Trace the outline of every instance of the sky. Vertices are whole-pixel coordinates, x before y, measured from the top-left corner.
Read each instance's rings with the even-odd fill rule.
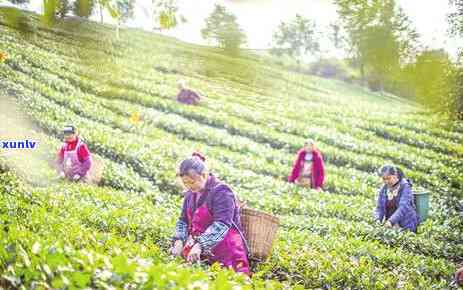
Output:
[[[167,34],[188,42],[200,44],[207,44],[201,37],[200,31],[204,26],[204,19],[212,12],[215,2],[224,5],[237,16],[238,21],[247,36],[247,47],[254,49],[264,49],[269,48],[273,33],[281,21],[286,21],[291,19],[298,13],[315,21],[320,30],[325,30],[328,25],[337,19],[336,7],[331,0],[178,0],[180,13],[187,18],[188,22],[164,34]],[[421,36],[420,40],[423,45],[430,48],[445,48],[451,55],[456,56],[458,47],[463,47],[463,39],[451,38],[447,32],[448,28],[447,15],[451,10],[447,0],[397,0],[397,2],[411,19],[416,29]],[[128,21],[127,26],[142,28],[148,30],[152,29],[153,23],[150,16],[152,9],[152,0],[136,0],[135,17]],[[40,13],[43,0],[31,0],[30,8]],[[326,50],[326,53],[336,56],[340,51]],[[110,21],[109,14],[105,18]],[[322,47],[330,47],[322,43]],[[100,19],[95,16],[95,20]]]

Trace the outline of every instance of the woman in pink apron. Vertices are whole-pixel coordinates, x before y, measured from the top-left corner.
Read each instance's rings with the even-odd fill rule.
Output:
[[[178,174],[188,190],[185,194],[181,216],[176,225],[172,255],[181,256],[191,263],[200,260],[206,260],[211,264],[217,262],[224,267],[229,267],[240,273],[250,274],[246,243],[241,228],[239,211],[234,194],[230,188],[219,180],[213,175],[208,173],[204,157],[197,154],[191,158],[184,160],[180,165]]]
[[[59,174],[61,178],[64,178],[74,181],[86,181],[87,175],[92,165],[90,153],[85,143],[77,135],[75,127],[71,126],[66,126],[63,131],[64,135],[64,142],[58,154],[58,161],[57,159]]]

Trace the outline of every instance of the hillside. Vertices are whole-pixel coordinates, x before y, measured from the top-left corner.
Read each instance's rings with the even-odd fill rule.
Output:
[[[112,27],[69,19],[51,28],[42,26],[34,15],[28,15],[33,22],[26,31],[11,27],[0,15],[0,51],[6,52],[6,61],[0,64],[1,137],[38,139],[39,150],[19,152],[0,151],[0,218],[1,224],[0,255],[2,279],[17,287],[41,289],[54,288],[155,289],[204,289],[208,283],[211,289],[292,288],[345,289],[450,289],[456,265],[463,262],[463,228],[458,201],[463,200],[463,126],[459,124],[449,127],[421,109],[394,96],[383,96],[341,82],[288,72],[252,54],[236,57],[225,56],[215,49],[188,44],[169,38],[133,29],[122,31],[118,41]],[[196,149],[204,153],[212,170],[232,187],[239,197],[253,207],[279,216],[282,223],[271,259],[253,266],[255,274],[251,282],[228,271],[201,266],[189,266],[166,255],[171,235],[181,207],[181,193],[175,177],[178,162]],[[416,187],[431,191],[431,218],[419,227],[417,234],[386,230],[374,222],[372,216],[380,180],[375,173],[380,166],[389,163],[400,165]],[[90,149],[106,164],[101,188],[57,181],[49,164],[59,147],[62,126],[75,123]],[[311,191],[285,182],[296,152],[307,138],[315,139],[325,158],[327,180],[324,192]],[[174,100],[180,78],[206,97],[198,107],[180,105]],[[130,122],[133,113],[140,113],[141,122]]]

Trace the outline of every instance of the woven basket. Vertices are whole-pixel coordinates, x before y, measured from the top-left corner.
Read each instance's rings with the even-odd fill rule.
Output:
[[[309,177],[299,177],[297,181],[297,185],[298,184],[304,187],[311,187],[312,183],[311,178]]]
[[[87,175],[86,181],[90,184],[98,185],[100,183],[103,173],[104,168],[104,164],[101,158],[96,155],[92,155],[92,165]]]
[[[267,258],[271,252],[273,241],[275,238],[277,230],[279,226],[279,219],[272,215],[248,208],[241,208],[241,222],[245,237],[247,241],[251,257],[261,259]]]

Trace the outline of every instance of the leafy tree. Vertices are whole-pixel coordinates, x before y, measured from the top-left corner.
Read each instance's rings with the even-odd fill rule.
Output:
[[[153,0],[154,11],[153,18],[154,16],[155,25],[154,29],[162,30],[166,30],[174,28],[180,23],[186,23],[186,18],[182,15],[178,13],[178,5],[177,0]]]
[[[246,42],[246,37],[244,33],[237,22],[236,16],[227,11],[225,7],[217,4],[216,3],[214,11],[211,14],[206,20],[206,27],[201,30],[202,37],[206,40],[210,40],[215,41],[218,46],[225,49],[227,52],[234,53],[238,53],[240,46]]]
[[[56,19],[56,14],[57,8],[59,3],[57,2],[60,0],[43,0],[43,6],[44,10],[42,18],[42,21],[47,25],[52,25]]]
[[[111,16],[116,19],[117,19],[117,37],[119,40],[119,34],[120,26],[124,23],[129,19],[133,17],[134,11],[134,1],[136,0],[116,0],[115,3],[115,7],[113,10],[111,5],[110,7],[109,5]]]
[[[72,11],[72,6],[69,0],[57,0],[56,11],[55,10],[56,15],[60,18],[64,18],[68,13]]]
[[[450,30],[454,35],[458,35],[463,36],[463,0],[449,0],[450,3],[454,9],[454,13],[453,11],[449,16]]]
[[[373,26],[366,29],[364,33],[365,41],[360,43],[360,48],[362,51],[364,61],[368,64],[371,71],[369,80],[377,85],[376,89],[383,91],[384,87],[384,80],[391,76],[394,70],[399,68],[399,60],[400,56],[399,49],[399,42],[392,31],[383,26]]]
[[[444,50],[426,50],[418,55],[414,67],[416,95],[419,101],[426,104],[431,108],[436,109],[444,107],[446,97],[450,94],[451,84],[450,86],[453,66],[449,56]]]
[[[129,19],[133,17],[134,13],[134,0],[116,0],[117,18],[120,23],[124,23]]]
[[[459,67],[455,74],[456,80],[456,85],[451,97],[453,101],[455,114],[459,119],[463,120],[463,62],[462,64],[463,56],[463,48],[460,48],[460,60]],[[450,30],[453,35],[463,37],[463,0],[449,0],[450,3],[454,9],[454,12],[449,15]]]
[[[100,17],[100,23],[103,23],[104,21],[104,12],[105,10],[108,11],[112,18],[116,18],[118,16],[116,7],[115,6],[114,0],[95,0],[97,5],[98,5]]]
[[[367,71],[375,78],[379,78],[380,82],[383,82],[393,70],[398,69],[400,62],[412,59],[415,53],[415,45],[418,35],[412,26],[411,22],[394,0],[335,0],[343,27],[345,28],[349,36],[349,50],[353,58],[360,68],[362,79],[364,79]]]
[[[346,38],[344,29],[340,22],[336,21],[329,24],[329,31],[330,29],[329,35],[329,39],[333,44],[334,48],[338,49],[342,49],[346,47],[347,38]]]
[[[300,65],[301,57],[309,53],[314,54],[320,52],[320,47],[315,23],[309,19],[305,18],[300,15],[296,15],[295,19],[289,23],[281,22],[273,36],[274,47],[272,49],[272,53],[278,55],[285,54],[295,59]]]
[[[73,7],[73,11],[75,15],[81,17],[85,18],[89,18],[92,15],[96,5],[96,0],[76,0]]]

